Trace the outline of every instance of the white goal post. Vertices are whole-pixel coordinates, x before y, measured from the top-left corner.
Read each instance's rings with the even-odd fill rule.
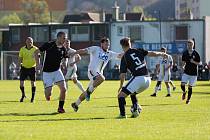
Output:
[[[19,71],[17,67],[18,61],[18,59],[19,51],[1,51],[1,80],[9,80],[18,79],[19,77]]]

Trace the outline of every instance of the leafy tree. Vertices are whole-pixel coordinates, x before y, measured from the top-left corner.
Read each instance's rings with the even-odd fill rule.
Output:
[[[50,13],[49,15],[48,5],[46,1],[44,0],[21,0],[21,6],[23,10],[21,14],[21,16],[24,22],[27,23],[31,22],[38,23],[48,23],[50,20]]]
[[[19,23],[23,23],[19,16],[15,13],[12,13],[12,14],[5,16],[0,19],[0,25],[5,26],[11,23],[15,23],[15,24]]]
[[[144,10],[143,9],[141,6],[134,6],[132,10],[132,12],[137,13],[143,13]]]

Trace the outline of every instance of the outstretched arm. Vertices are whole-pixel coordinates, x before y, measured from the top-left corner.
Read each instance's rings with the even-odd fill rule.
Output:
[[[147,55],[151,57],[165,56],[168,56],[166,53],[154,51],[148,51],[148,54]]]

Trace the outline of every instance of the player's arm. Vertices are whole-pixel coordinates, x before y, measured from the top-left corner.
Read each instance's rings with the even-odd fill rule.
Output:
[[[198,65],[200,64],[200,58],[199,54],[197,54],[195,59],[190,59],[190,62],[195,64]]]
[[[168,56],[166,53],[154,51],[148,51],[148,52],[147,56],[152,57],[156,57],[160,56],[165,57],[163,56]]]
[[[80,54],[78,55],[88,54],[88,49],[80,49],[75,52],[70,54],[71,55],[75,55]]]
[[[40,50],[38,49],[36,49],[34,53],[36,63],[36,67],[38,71],[41,70],[40,56]]]
[[[120,77],[119,75],[120,81],[120,85],[118,91],[119,93],[121,89],[125,80],[127,70],[127,66],[125,57],[122,57],[120,67]]]
[[[76,54],[75,57],[75,61],[70,64],[70,66],[72,66],[77,63],[81,60],[81,56],[78,54]]]

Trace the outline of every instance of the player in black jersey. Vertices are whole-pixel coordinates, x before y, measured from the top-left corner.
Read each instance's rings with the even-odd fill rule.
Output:
[[[129,94],[131,96],[132,104],[133,104],[131,108],[132,116],[130,117],[138,117],[141,110],[140,104],[139,106],[137,101],[136,94],[140,93],[147,89],[150,85],[152,79],[148,76],[148,72],[145,60],[145,56],[151,56],[155,57],[159,56],[163,56],[168,55],[162,52],[147,51],[142,49],[139,49],[139,50],[131,48],[131,43],[129,38],[124,38],[120,40],[120,43],[124,52],[124,54],[122,58],[121,57],[120,74],[120,86],[118,92],[119,92],[118,97],[119,106],[120,112],[119,118],[126,118],[125,109],[126,102],[125,99]],[[123,82],[124,83],[127,70],[131,71],[132,76],[131,78],[125,86],[123,86]]]
[[[197,66],[199,65],[200,61],[200,57],[197,51],[194,50],[195,43],[194,40],[190,39],[189,39],[187,43],[187,50],[183,52],[182,59],[182,60],[184,63],[183,67],[184,71],[183,75],[182,76],[181,84],[181,88],[183,92],[182,96],[182,100],[185,100],[186,96],[186,94],[185,85],[188,84],[188,96],[186,102],[186,104],[189,104],[190,102],[191,97],[192,93],[192,87],[196,85],[195,84],[197,80]]]
[[[66,86],[65,79],[62,72],[61,71],[60,67],[61,63],[61,60],[68,57],[66,48],[63,45],[67,37],[66,33],[62,32],[57,33],[57,37],[56,41],[51,41],[46,43],[39,48],[39,52],[44,52],[43,72],[43,79],[45,91],[45,96],[47,101],[49,101],[51,96],[52,88],[54,84],[58,85],[58,86],[60,90],[60,95],[58,111],[60,113],[65,113],[64,107],[63,109],[66,93]]]

